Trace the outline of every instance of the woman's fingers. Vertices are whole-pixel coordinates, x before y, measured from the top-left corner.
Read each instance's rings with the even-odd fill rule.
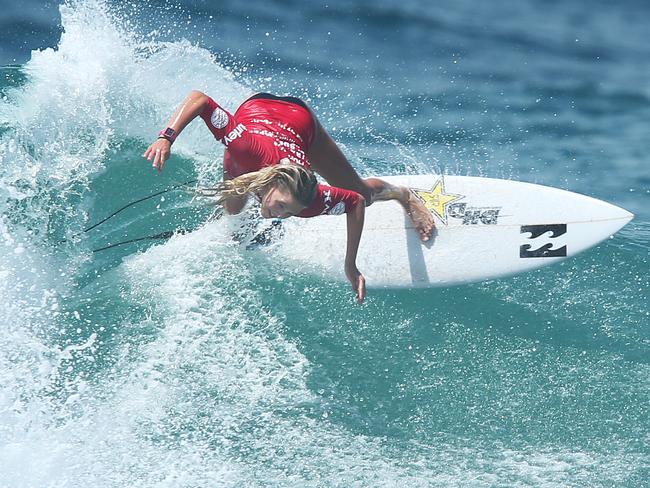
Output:
[[[152,167],[158,170],[158,172],[162,171],[165,161],[169,158],[170,152],[170,142],[163,139],[159,139],[155,142],[145,151],[143,155],[147,160],[152,161]]]
[[[168,149],[164,147],[163,147],[160,152],[159,161],[159,170],[160,172],[163,168],[167,159],[169,158],[170,153]]]
[[[163,167],[164,161],[162,156],[162,152],[160,148],[156,148],[153,166],[158,169],[159,173],[162,169],[162,165]]]
[[[363,303],[366,295],[366,290],[365,277],[357,271],[354,275],[350,276],[349,277],[352,287],[352,289],[356,295],[358,303]]]
[[[364,276],[360,274],[358,280],[357,297],[358,303],[363,303],[364,300],[366,295],[366,289],[365,280]]]

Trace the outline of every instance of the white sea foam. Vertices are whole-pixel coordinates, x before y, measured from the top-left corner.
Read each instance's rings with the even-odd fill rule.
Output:
[[[111,141],[134,137],[146,142],[153,141],[174,110],[191,89],[198,89],[215,95],[224,106],[233,110],[251,90],[234,81],[234,76],[219,64],[213,54],[184,40],[172,43],[156,42],[141,38],[121,27],[122,22],[113,15],[103,0],[85,0],[61,6],[63,32],[58,47],[34,52],[24,69],[31,81],[24,86],[10,92],[9,100],[0,101],[0,122],[12,127],[11,132],[0,140],[0,159],[5,183],[24,182],[21,186],[28,196],[38,187],[38,177],[64,185],[74,178],[83,178],[104,169],[104,157]],[[174,146],[174,152],[190,155],[209,164],[215,161],[220,149],[197,121],[187,130]],[[16,187],[5,188],[16,193]]]
[[[22,417],[14,421],[13,438],[0,449],[0,462],[10,486],[187,486],[493,486],[507,479],[507,486],[576,486],[600,473],[613,481],[625,479],[620,475],[610,476],[606,466],[615,466],[614,472],[624,473],[619,457],[592,453],[534,449],[516,450],[502,447],[474,445],[441,433],[435,443],[397,442],[393,439],[364,436],[328,419],[326,404],[308,387],[311,365],[296,345],[282,336],[282,318],[263,306],[254,268],[231,240],[225,225],[214,224],[130,258],[114,277],[114,286],[128,287],[124,299],[149,311],[141,323],[120,323],[121,357],[110,370],[99,374],[90,385],[80,379],[63,401],[43,401],[37,394],[19,409]],[[86,343],[63,349],[63,355],[86,351],[94,341],[90,336]],[[24,343],[31,354],[49,346]],[[32,373],[27,379],[38,389]]]

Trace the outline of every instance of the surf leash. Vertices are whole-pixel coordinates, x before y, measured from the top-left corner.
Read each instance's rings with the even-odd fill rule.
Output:
[[[174,190],[178,188],[186,186],[197,182],[196,178],[195,180],[191,180],[184,183],[180,183],[172,186],[166,189],[136,200],[125,205],[108,216],[96,223],[84,229],[83,233],[87,232],[97,227],[108,220],[121,212],[126,209],[136,204],[147,200]],[[76,237],[82,233],[73,236]]]
[[[148,240],[159,240],[168,239],[177,234],[183,235],[191,232],[195,229],[178,228],[178,229],[163,232],[154,235],[131,239],[111,244],[97,249],[93,249],[92,252],[95,253],[120,246],[132,243]],[[208,223],[219,219],[223,214],[223,209],[219,208],[207,219],[206,223]]]
[[[99,226],[128,208],[147,200],[151,199],[182,187],[186,187],[191,184],[195,183],[199,180],[194,179],[181,183],[175,184],[170,187],[133,201],[123,206],[104,218],[92,225],[82,230],[83,231],[73,235],[72,238],[75,238]],[[93,253],[123,245],[144,240],[165,239],[171,238],[176,233],[184,234],[191,231],[188,229],[175,229],[177,230],[167,231],[157,234],[119,242],[112,244],[93,250]],[[67,242],[69,239],[63,239],[59,242]],[[216,211],[209,220],[215,218]]]
[[[171,238],[174,234],[184,234],[190,231],[187,229],[179,229],[171,231],[166,231],[155,235],[142,237],[119,242],[102,247],[97,249],[93,249],[92,252],[95,253],[116,247],[136,242],[147,240],[163,239],[167,239]]]

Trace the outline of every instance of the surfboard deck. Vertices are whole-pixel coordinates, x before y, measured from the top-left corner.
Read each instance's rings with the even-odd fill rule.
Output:
[[[422,243],[409,217],[397,202],[377,202],[366,209],[365,223],[357,260],[358,269],[365,275],[368,287],[423,287],[448,286],[497,278],[546,266],[575,255],[609,237],[633,218],[633,214],[621,208],[591,197],[551,187],[517,181],[463,176],[410,175],[380,177],[390,182],[410,187],[433,214],[436,227],[433,238],[426,243]],[[345,215],[325,215],[310,219],[292,218],[275,224],[264,243],[264,251],[311,273],[345,280],[343,269],[347,235]]]

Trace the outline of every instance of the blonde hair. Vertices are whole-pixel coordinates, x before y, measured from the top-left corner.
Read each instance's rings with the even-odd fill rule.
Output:
[[[280,185],[287,189],[302,206],[308,207],[312,202],[316,194],[317,186],[317,181],[313,172],[300,165],[288,163],[290,164],[278,164],[265,167],[258,171],[247,173],[232,179],[224,181],[214,188],[205,188],[198,191],[203,196],[216,197],[216,203],[221,204],[230,197],[240,197],[250,194],[254,194],[269,185]]]

